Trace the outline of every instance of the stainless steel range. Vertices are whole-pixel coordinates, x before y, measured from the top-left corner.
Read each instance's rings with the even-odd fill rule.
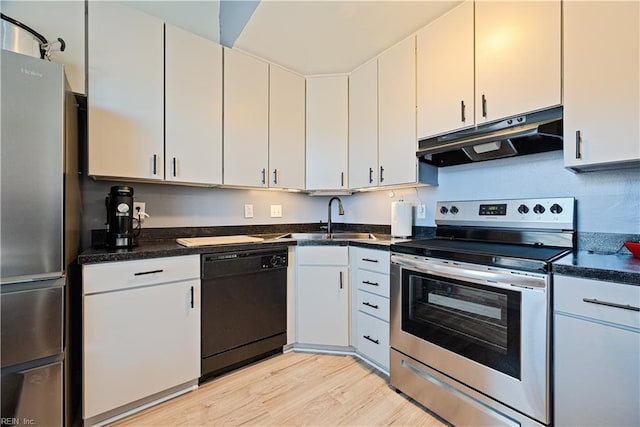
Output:
[[[572,250],[575,245],[575,202],[573,198],[532,199],[446,202],[437,202],[435,239],[409,241],[391,246],[391,355],[390,378],[392,386],[412,397],[449,422],[458,426],[551,425],[550,372],[551,262]]]

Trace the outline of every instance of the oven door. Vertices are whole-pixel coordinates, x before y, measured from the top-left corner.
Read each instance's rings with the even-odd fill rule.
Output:
[[[548,276],[543,274],[516,272],[504,269],[406,255],[392,254],[391,274],[391,347],[469,387],[544,423],[549,421],[548,390],[549,297],[547,290]]]

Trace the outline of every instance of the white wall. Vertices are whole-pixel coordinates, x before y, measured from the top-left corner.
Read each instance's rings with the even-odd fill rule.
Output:
[[[333,219],[337,222],[376,224],[390,224],[390,205],[392,201],[402,199],[414,203],[419,200],[427,205],[426,219],[414,220],[417,225],[434,226],[434,211],[436,200],[466,200],[500,198],[576,197],[577,203],[578,231],[640,234],[640,168],[576,174],[564,169],[561,151],[516,158],[439,169],[439,186],[433,187],[364,193],[341,197],[345,210],[345,217],[337,217],[337,207],[333,206]],[[326,222],[328,197],[312,197],[305,194],[260,190],[215,189],[154,184],[127,183],[134,188],[136,201],[145,201],[151,217],[145,221],[144,227],[173,227]],[[103,228],[106,216],[104,199],[112,185],[123,184],[85,179],[83,183],[83,226],[86,240],[89,230]],[[283,218],[270,218],[270,204],[282,204]],[[254,219],[243,219],[244,203],[254,204]]]
[[[346,220],[356,222],[389,224],[390,218],[390,202],[402,198],[415,204],[419,200],[426,204],[427,214],[425,219],[413,220],[419,226],[434,226],[434,212],[436,200],[464,200],[551,197],[576,197],[577,203],[578,231],[585,232],[625,233],[640,234],[640,168],[574,174],[563,167],[562,151],[443,168],[439,169],[439,186],[395,191],[392,198],[388,191],[354,195],[349,202]]]

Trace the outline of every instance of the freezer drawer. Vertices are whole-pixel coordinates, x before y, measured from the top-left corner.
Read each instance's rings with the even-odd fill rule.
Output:
[[[3,288],[1,300],[1,368],[62,353],[63,349],[63,306],[64,278],[56,280],[43,281],[40,288],[7,292]]]
[[[2,425],[17,425],[63,426],[62,361],[55,361],[47,364],[33,367],[26,365],[21,368],[13,369],[13,367],[2,369],[1,383],[2,405],[1,409]],[[52,360],[60,359],[63,355],[59,355]]]

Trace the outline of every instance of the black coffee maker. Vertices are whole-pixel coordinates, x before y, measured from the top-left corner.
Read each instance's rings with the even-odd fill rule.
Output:
[[[112,186],[110,192],[105,199],[107,214],[107,224],[108,226],[106,240],[107,246],[111,248],[132,248],[135,244],[134,239],[133,214],[133,199],[134,189],[128,186]]]

